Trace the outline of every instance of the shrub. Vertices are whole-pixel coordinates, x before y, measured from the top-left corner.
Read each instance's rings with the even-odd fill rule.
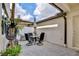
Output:
[[[21,46],[20,45],[16,45],[16,46],[11,48],[7,48],[5,52],[1,53],[1,56],[16,56],[20,53],[21,49]]]

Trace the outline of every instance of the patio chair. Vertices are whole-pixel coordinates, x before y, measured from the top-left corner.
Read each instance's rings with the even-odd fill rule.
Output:
[[[38,45],[40,46],[44,44],[42,43],[44,40],[45,33],[42,32],[40,35],[40,37],[37,44]]]
[[[29,37],[30,36],[34,35],[32,33],[28,33]]]
[[[29,33],[28,35],[26,32],[25,37],[28,42],[28,43],[25,45],[30,46],[32,45],[32,41],[29,35]]]
[[[29,39],[28,34],[25,34],[25,37],[28,42]]]

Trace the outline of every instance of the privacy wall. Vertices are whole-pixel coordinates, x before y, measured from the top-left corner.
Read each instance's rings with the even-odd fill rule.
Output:
[[[54,19],[44,22],[38,24],[38,26],[50,25],[54,25],[57,24],[59,26],[55,27],[47,28],[42,28],[37,30],[37,33],[45,32],[45,40],[51,43],[52,43],[64,46],[64,18],[63,17],[59,17],[61,18]]]

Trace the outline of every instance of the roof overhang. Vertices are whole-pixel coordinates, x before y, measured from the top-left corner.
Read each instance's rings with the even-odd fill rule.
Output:
[[[62,13],[60,13],[54,16],[52,16],[50,17],[37,22],[37,24],[44,22],[55,19],[61,17],[65,16],[66,14],[66,12]]]

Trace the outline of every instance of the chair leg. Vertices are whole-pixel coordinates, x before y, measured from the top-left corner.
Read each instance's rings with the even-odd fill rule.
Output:
[[[38,46],[42,46],[44,44],[42,42],[38,42],[37,44]]]
[[[25,45],[29,46],[32,46],[32,43],[30,42]]]
[[[29,40],[27,44],[25,45],[30,46],[32,45],[32,41]]]

